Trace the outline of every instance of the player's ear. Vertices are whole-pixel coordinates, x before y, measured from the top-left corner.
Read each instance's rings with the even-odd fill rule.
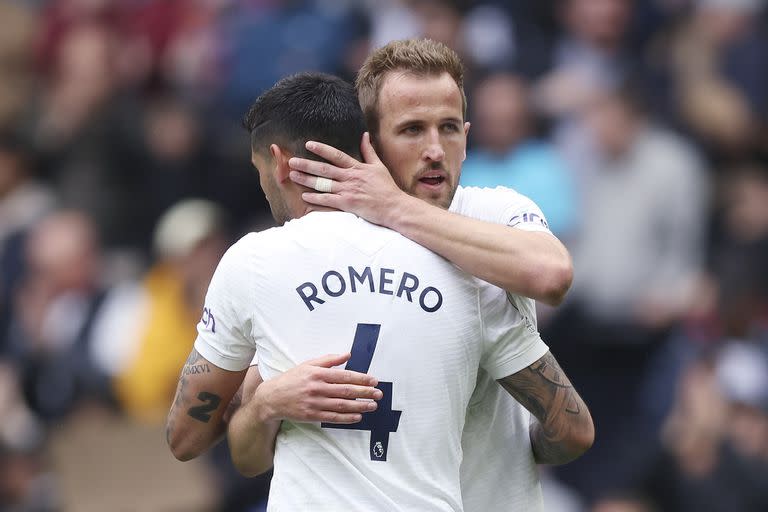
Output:
[[[271,144],[269,149],[275,166],[275,178],[278,183],[283,183],[290,178],[288,178],[290,170],[288,163],[291,155],[282,148],[276,144]]]

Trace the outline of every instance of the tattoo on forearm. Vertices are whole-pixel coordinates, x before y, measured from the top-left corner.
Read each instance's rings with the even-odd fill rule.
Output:
[[[549,353],[542,358],[529,368],[536,372],[545,380],[551,384],[556,394],[558,388],[564,392],[565,398],[564,403],[566,413],[578,415],[581,409],[577,400],[573,387],[567,378],[554,357]]]
[[[219,396],[205,391],[198,394],[197,398],[205,403],[203,405],[192,407],[188,410],[188,415],[202,422],[207,423],[211,418],[211,412],[216,410],[221,402],[221,398]]]
[[[537,418],[538,422],[531,427],[531,440],[538,463],[559,464],[574,458],[567,451],[562,442],[568,438],[578,426],[579,420],[586,418],[588,414],[586,407],[552,354],[548,352],[534,364],[523,370],[500,381],[501,385]]]
[[[182,375],[185,376],[195,374],[210,373],[210,368],[208,364],[195,365],[191,366],[185,365],[182,370]]]
[[[177,387],[175,399],[171,407],[166,426],[166,439],[169,445],[175,424],[174,416],[177,408],[184,409],[191,402],[191,397],[187,395],[187,377],[194,374],[209,373],[210,369],[208,363],[199,361],[203,358],[194,348],[190,353],[182,369]],[[197,397],[207,403],[196,408],[194,407],[188,410],[188,414],[199,421],[208,422],[210,419],[210,412],[216,409],[220,403],[220,399],[217,395],[200,393]],[[214,401],[215,405],[211,406]],[[207,396],[202,398],[204,394]]]

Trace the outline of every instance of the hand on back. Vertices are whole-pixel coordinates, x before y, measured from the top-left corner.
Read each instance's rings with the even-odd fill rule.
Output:
[[[382,392],[375,387],[378,383],[376,378],[366,374],[332,367],[343,364],[349,359],[350,353],[338,355],[328,355],[308,361],[289,370],[279,376],[264,382],[256,389],[253,397],[262,420],[280,420],[285,419],[301,422],[325,422],[351,424],[361,420],[361,414],[375,410],[377,405],[375,401],[382,397]]]

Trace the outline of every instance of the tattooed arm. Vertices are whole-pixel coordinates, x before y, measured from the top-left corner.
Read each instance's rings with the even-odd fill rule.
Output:
[[[504,388],[510,394],[536,417],[537,421],[531,425],[530,436],[536,463],[556,465],[567,463],[579,457],[590,448],[594,440],[594,426],[588,409],[551,353],[548,352],[531,366],[498,381]]]
[[[225,417],[229,417],[239,404],[239,399],[236,394],[246,374],[246,370],[236,372],[224,370],[209,362],[193,349],[183,367],[180,375],[175,398],[170,410],[166,427],[166,439],[174,456],[181,461],[193,459],[215,444],[226,431]]]

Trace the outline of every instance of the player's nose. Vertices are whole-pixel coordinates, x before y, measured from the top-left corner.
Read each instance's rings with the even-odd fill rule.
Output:
[[[431,161],[442,161],[445,155],[445,153],[439,136],[438,129],[430,130],[427,142],[427,145],[424,151],[424,159]]]

